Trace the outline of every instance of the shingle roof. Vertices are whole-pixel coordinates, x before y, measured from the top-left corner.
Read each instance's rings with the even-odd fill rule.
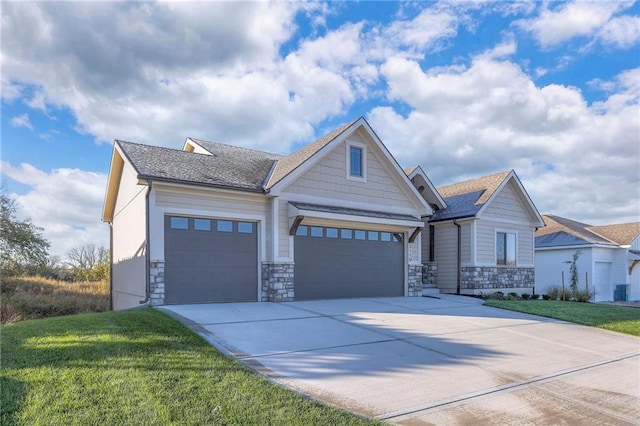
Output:
[[[552,215],[544,215],[543,217],[547,226],[536,231],[536,239],[535,244],[536,248],[568,246],[577,245],[588,245],[593,244],[614,246],[630,244],[634,238],[640,235],[640,222],[616,225],[595,226],[558,216]],[[635,237],[631,236],[635,233]]]
[[[640,222],[634,222],[630,223],[616,224],[611,225],[595,226],[589,227],[589,230],[620,245],[630,245],[640,234]]]
[[[313,142],[284,157],[279,160],[271,176],[266,188],[270,188],[285,177],[315,154],[321,149],[332,141],[357,121],[361,118],[358,118],[332,131]]]
[[[482,177],[448,185],[437,188],[440,194],[445,198],[480,191],[484,191],[482,195],[475,202],[475,204],[481,205],[487,202],[500,185],[512,171],[505,171]]]
[[[445,209],[436,211],[430,220],[431,222],[438,221],[475,216],[479,212],[482,207],[491,197],[512,171],[506,171],[490,175],[444,186],[436,188],[443,198],[447,206]]]
[[[121,141],[116,142],[138,173],[140,178],[150,178],[167,181],[183,182],[193,184],[215,186],[252,191],[262,191],[264,181],[278,155],[227,145],[198,141],[211,155],[191,153],[185,151]]]

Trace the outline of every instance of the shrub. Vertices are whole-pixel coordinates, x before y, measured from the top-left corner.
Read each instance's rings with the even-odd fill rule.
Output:
[[[511,300],[517,300],[518,298],[518,294],[514,292],[510,292],[509,294],[508,292],[508,299]]]
[[[498,291],[493,293],[492,298],[499,300],[503,300],[504,298],[504,293],[500,291]]]
[[[521,297],[524,300],[528,300],[530,298],[530,294],[528,293],[523,293],[522,292]]]
[[[577,290],[573,292],[573,297],[575,301],[583,303],[587,303],[591,300],[594,295],[594,293],[587,290]]]
[[[549,296],[551,295],[545,294],[543,295],[542,296],[543,300],[550,300],[551,297]]]
[[[529,297],[531,297],[531,299],[536,300],[538,300],[540,296],[539,294],[533,294]],[[543,297],[544,299],[544,296]]]

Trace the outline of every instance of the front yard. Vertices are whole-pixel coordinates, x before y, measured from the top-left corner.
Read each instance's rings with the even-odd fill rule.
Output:
[[[0,327],[1,373],[0,424],[63,424],[164,425],[247,424],[272,425],[346,424],[355,425],[375,423],[354,415],[310,400],[273,384],[234,361],[227,358],[181,324],[156,310],[144,309],[133,311],[78,315],[21,322]]]
[[[485,305],[527,313],[596,327],[633,335],[640,336],[640,308],[564,301],[538,300],[499,300],[491,299],[485,301]]]

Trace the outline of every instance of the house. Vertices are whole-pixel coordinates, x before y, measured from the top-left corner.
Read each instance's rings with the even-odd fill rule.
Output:
[[[429,201],[410,180],[364,118],[358,118],[288,155],[281,155],[188,138],[180,150],[115,140],[106,192],[102,220],[110,224],[112,263],[112,303],[114,310],[134,307],[142,303],[161,304],[245,301],[275,301],[378,296],[420,296],[422,283],[421,232],[433,210]]]
[[[410,178],[433,209],[435,213],[425,220],[425,228],[421,234],[425,287],[436,286],[441,293],[473,294],[490,293],[497,291],[522,293],[532,291],[534,284],[534,233],[537,228],[545,226],[543,220],[515,172],[511,170],[436,188],[436,197],[430,189],[430,182],[420,167],[406,170]]]
[[[640,222],[595,226],[590,225],[554,215],[544,215],[547,227],[536,232],[535,247],[536,291],[543,294],[550,285],[562,286],[562,273],[564,272],[565,286],[569,286],[569,266],[567,262],[572,260],[575,252],[579,250],[580,254],[576,263],[579,274],[579,288],[596,292],[592,301],[633,301],[640,300],[640,261]]]

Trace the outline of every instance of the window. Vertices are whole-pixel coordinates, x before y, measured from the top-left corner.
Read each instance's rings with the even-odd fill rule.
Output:
[[[365,240],[366,238],[366,231],[362,230],[355,230],[355,239],[360,240]]]
[[[338,236],[338,229],[334,228],[326,228],[326,237],[329,238],[337,238]]]
[[[341,238],[344,239],[352,239],[352,230],[348,229],[342,229],[340,230]]]
[[[170,225],[171,229],[176,229],[185,230],[189,229],[189,225],[188,218],[184,217],[171,217],[170,220]]]
[[[367,172],[366,170],[367,166],[366,162],[367,154],[367,148],[365,144],[359,142],[347,141],[346,144],[346,179],[351,180],[366,182]]]
[[[393,236],[393,242],[401,242],[403,241],[403,237],[402,234],[396,233],[394,233]]]
[[[308,227],[304,225],[299,225],[296,231],[296,236],[307,236],[308,234]]]
[[[362,148],[357,147],[353,146],[350,146],[350,176],[359,177],[363,177],[362,156]]]
[[[368,239],[372,241],[377,241],[379,233],[376,231],[369,231],[368,234]]]
[[[516,233],[497,232],[496,241],[496,253],[497,265],[514,266],[516,265]]]
[[[249,222],[238,222],[238,233],[242,233],[251,234],[253,233],[253,223]]]
[[[232,221],[228,221],[218,220],[217,223],[217,231],[222,232],[233,232],[233,223]]]
[[[380,235],[380,240],[383,241],[391,241],[391,234],[388,232],[381,232]]]
[[[311,237],[323,237],[323,228],[321,227],[312,226],[311,229]]]
[[[210,231],[211,229],[211,221],[208,219],[196,219],[198,218],[194,219],[194,230],[201,231]]]

